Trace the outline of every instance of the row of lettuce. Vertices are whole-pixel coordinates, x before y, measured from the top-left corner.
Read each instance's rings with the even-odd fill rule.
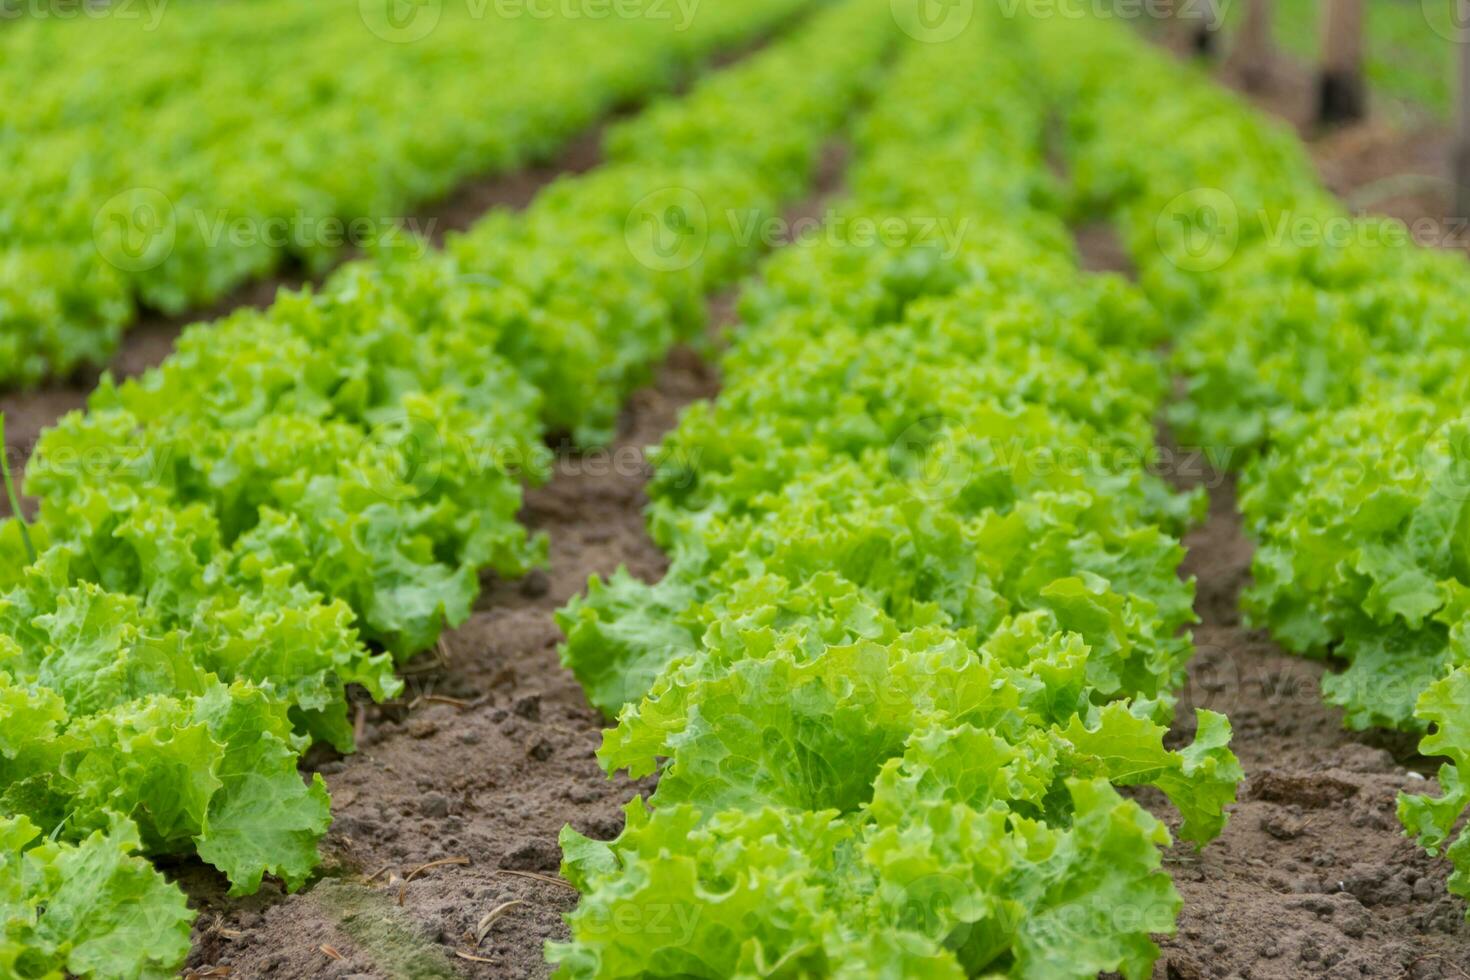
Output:
[[[607,431],[616,405],[673,343],[703,328],[702,296],[753,265],[764,242],[737,229],[775,217],[809,186],[826,142],[870,84],[893,30],[873,0],[855,0],[814,14],[789,38],[621,126],[608,137],[609,164],[558,183],[521,215],[496,214],[439,253],[406,244],[340,270],[320,289],[285,295],[271,308],[192,328],[163,366],[123,385],[104,384],[88,406],[43,435],[25,478],[41,509],[29,527],[10,520],[0,530],[0,973],[21,976],[165,976],[187,952],[190,916],[182,896],[138,856],[196,855],[228,876],[234,895],[253,892],[268,873],[295,890],[312,874],[331,813],[322,778],[302,781],[297,762],[312,741],[351,751],[346,685],[359,685],[379,700],[400,691],[393,663],[428,647],[468,615],[484,572],[513,576],[544,560],[544,545],[516,522],[523,482],[547,474],[544,433],[565,426],[592,438]],[[641,204],[674,188],[710,215],[699,247],[671,267],[651,261],[636,236],[646,210],[674,238],[691,233],[683,211]],[[793,12],[790,0],[743,5],[749,33]]]
[[[409,5],[396,0],[255,0],[246,4],[71,4],[71,16],[38,16],[5,23],[0,31],[0,88],[26,94],[0,105],[0,168],[8,175],[0,206],[0,384],[23,384],[105,362],[142,307],[177,314],[209,304],[241,284],[295,263],[314,276],[352,245],[367,245],[471,176],[508,171],[548,156],[609,110],[671,87],[697,60],[749,37],[750,16],[767,17],[772,4],[703,4],[691,11],[656,0],[619,4],[618,15],[592,19],[573,6],[443,0]]]
[[[1160,864],[1167,828],[1114,787],[1149,784],[1165,792],[1182,813],[1182,837],[1201,844],[1220,833],[1240,775],[1223,716],[1200,711],[1194,744],[1173,752],[1162,743],[1190,653],[1192,584],[1179,578],[1180,530],[1199,515],[1199,496],[1177,496],[1142,467],[1169,379],[1152,350],[1164,327],[1132,286],[1079,272],[1044,157],[1048,104],[1012,24],[983,12],[955,41],[909,46],[857,128],[849,194],[823,235],[777,253],[742,299],[743,326],[724,362],[725,389],[715,401],[693,405],[658,451],[649,527],[672,561],[668,576],[652,586],[621,572],[563,610],[564,656],[594,702],[617,719],[598,755],[607,770],[660,775],[656,792],[626,806],[627,828],[610,843],[563,831],[564,873],[583,893],[567,943],[547,947],[560,976],[1092,977],[1105,970],[1145,978],[1158,952],[1149,935],[1173,931],[1180,898]]]
[[[1383,727],[1427,733],[1420,750],[1449,760],[1440,771],[1441,797],[1404,794],[1398,810],[1407,829],[1432,851],[1445,845],[1470,800],[1470,422],[1465,416],[1470,372],[1470,286],[1461,257],[1417,246],[1401,223],[1350,216],[1322,188],[1300,142],[1198,76],[1107,25],[1035,23],[1047,70],[1066,103],[1071,154],[1082,208],[1118,214],[1147,292],[1182,328],[1173,359],[1189,390],[1171,417],[1179,440],[1233,458],[1242,467],[1239,504],[1258,546],[1245,602],[1247,616],[1295,653],[1344,661],[1347,669],[1326,675],[1323,692],[1354,728]],[[1454,892],[1470,896],[1470,839],[1462,834],[1449,848]]]

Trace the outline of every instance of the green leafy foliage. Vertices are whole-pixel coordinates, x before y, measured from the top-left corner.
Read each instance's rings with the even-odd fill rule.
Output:
[[[1156,951],[1146,934],[1171,930],[1180,900],[1159,869],[1158,846],[1168,840],[1163,825],[1117,795],[1106,781],[1071,781],[1066,788],[1073,818],[1065,830],[1009,813],[1001,801],[940,788],[921,765],[903,761],[874,807],[903,814],[891,825],[853,819],[833,811],[795,812],[771,807],[725,811],[708,818],[689,805],[662,807],[649,814],[638,799],[627,806],[627,827],[616,841],[600,845],[566,829],[562,842],[569,857],[563,871],[588,895],[570,919],[578,945],[551,949],[571,975],[753,977],[784,971],[835,977],[885,976],[959,978],[996,970],[1021,978],[1086,977],[1111,968],[1131,977],[1146,977]]]
[[[1190,647],[1192,585],[1180,579],[1178,533],[1199,515],[1200,497],[1176,495],[1143,467],[1167,376],[1149,351],[1163,329],[1142,298],[1116,278],[1089,279],[1076,270],[1043,155],[1047,108],[1028,58],[1000,17],[987,17],[953,42],[909,48],[856,128],[857,157],[830,237],[777,252],[740,302],[745,322],[725,360],[722,395],[688,410],[657,452],[649,528],[671,557],[669,574],[652,586],[621,572],[563,610],[564,660],[615,722],[598,755],[606,769],[660,777],[651,799],[629,804],[625,833],[610,843],[563,831],[564,873],[583,893],[567,943],[547,947],[562,976],[934,976],[1092,977],[1106,970],[1147,977],[1157,952],[1150,935],[1171,931],[1180,900],[1159,864],[1168,831],[1113,786],[1156,785],[1180,808],[1185,838],[1202,844],[1219,833],[1241,776],[1223,717],[1201,712],[1196,743],[1174,752],[1163,741]],[[905,231],[886,241],[849,240],[838,230],[888,220]],[[952,241],[927,239],[925,216],[964,219]],[[951,84],[984,65],[983,90]]]
[[[712,230],[689,266],[664,268],[638,249],[625,220],[676,181],[714,215],[775,214],[810,182],[819,152],[884,55],[890,29],[849,9],[820,15],[788,39],[653,111],[653,124],[601,170],[561,181],[523,214],[497,213],[438,253],[404,240],[338,271],[321,288],[282,294],[270,308],[191,328],[162,366],[118,385],[106,379],[87,406],[45,433],[27,469],[27,490],[40,501],[30,556],[19,522],[0,523],[0,812],[22,816],[71,843],[130,819],[144,854],[196,854],[228,876],[234,894],[250,893],[270,874],[294,891],[312,875],[331,812],[322,778],[302,779],[297,763],[314,739],[352,750],[346,686],[386,699],[400,690],[393,663],[432,646],[445,628],[466,619],[485,572],[512,578],[544,560],[545,546],[518,522],[523,482],[545,476],[547,428],[564,425],[588,441],[607,435],[618,403],[674,342],[699,327],[703,294],[748,269],[767,245],[765,238]],[[773,0],[710,18],[703,44],[760,30],[794,8],[788,0]],[[760,108],[769,136],[752,135],[750,98],[784,87],[792,96]],[[584,378],[559,374],[560,354],[585,340]],[[732,124],[725,143],[693,123],[712,117]],[[815,73],[810,58],[830,45],[836,53]]]
[[[295,732],[285,701],[243,680],[227,685],[193,661],[180,633],[154,637],[141,632],[136,605],[91,587],[63,593],[56,613],[33,620],[43,635],[40,658],[31,658],[15,641],[0,642],[0,703],[15,732],[0,751],[0,807],[48,827],[62,827],[72,839],[111,825],[121,813],[136,821],[144,845],[150,853],[198,853],[227,874],[241,894],[256,890],[264,873],[276,874],[293,889],[303,884],[318,862],[316,843],[330,825],[329,802],[319,775],[307,786],[297,772],[297,762],[309,739]]]
[[[1346,725],[1426,732],[1421,751],[1450,759],[1440,772],[1442,797],[1404,795],[1399,810],[1407,829],[1433,850],[1443,846],[1466,808],[1463,742],[1466,668],[1470,666],[1470,422],[1466,418],[1466,279],[1460,258],[1418,247],[1401,223],[1349,216],[1326,195],[1295,138],[1255,116],[1247,107],[1124,33],[1103,26],[1037,22],[1051,82],[1069,103],[1070,152],[1086,188],[1078,208],[1107,208],[1118,217],[1150,295],[1181,325],[1173,359],[1188,381],[1188,395],[1170,415],[1181,440],[1228,449],[1241,467],[1239,505],[1258,544],[1245,612],[1291,651],[1338,661],[1322,683],[1327,700],[1343,708]],[[1462,839],[1449,847],[1454,892],[1470,895],[1470,848]],[[1140,141],[1163,150],[1139,154]]]
[[[136,853],[140,844],[136,827],[121,818],[72,845],[40,840],[40,830],[26,818],[0,817],[0,973],[18,980],[59,980],[63,975],[100,977],[108,980],[160,980],[172,976],[189,949],[192,915],[182,894]]]
[[[1465,782],[1470,770],[1470,735],[1466,729],[1467,708],[1470,704],[1470,670],[1461,667],[1430,686],[1420,698],[1417,707],[1420,718],[1435,730],[1421,742],[1421,751],[1427,755],[1446,757],[1447,761],[1439,770],[1440,797],[1423,794],[1400,794],[1397,813],[1409,833],[1432,853],[1437,853],[1454,837],[1445,852],[1455,869],[1448,880],[1449,891],[1464,898],[1470,898],[1470,837],[1463,828],[1455,833],[1470,802],[1470,786]]]
[[[0,383],[27,383],[105,361],[143,307],[176,314],[209,304],[241,284],[295,264],[318,274],[345,251],[377,241],[470,176],[508,171],[546,158],[609,110],[672,87],[694,62],[792,14],[800,0],[708,5],[691,14],[649,1],[611,18],[454,0],[410,7],[393,0],[265,0],[242,5],[140,3],[62,16],[8,17],[0,44],[0,81],[32,95],[0,106],[0,161],[11,176],[0,210]]]

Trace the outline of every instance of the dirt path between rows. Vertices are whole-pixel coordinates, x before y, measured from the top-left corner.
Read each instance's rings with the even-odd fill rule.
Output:
[[[1286,980],[1303,977],[1470,978],[1470,932],[1463,903],[1445,893],[1448,862],[1429,857],[1404,837],[1394,811],[1399,790],[1423,791],[1436,763],[1415,754],[1413,737],[1383,732],[1353,733],[1342,728],[1341,713],[1323,703],[1318,685],[1327,665],[1286,654],[1264,632],[1242,626],[1237,596],[1249,581],[1253,549],[1235,506],[1235,480],[1209,470],[1175,479],[1210,488],[1210,519],[1183,541],[1189,551],[1181,573],[1197,579],[1197,649],[1174,738],[1190,740],[1194,705],[1226,713],[1234,724],[1234,747],[1248,776],[1222,839],[1201,851],[1176,844],[1165,862],[1185,900],[1177,936],[1163,939],[1155,980],[1210,978]],[[1310,124],[1310,87],[1303,71],[1286,63],[1258,105],[1291,123],[1306,140],[1328,186],[1355,207],[1404,219],[1430,244],[1464,247],[1449,238],[1447,193],[1434,176],[1445,174],[1447,135],[1432,125],[1408,135],[1376,120],[1348,129],[1319,135]],[[1101,271],[1127,271],[1125,253],[1107,227],[1078,229],[1078,246],[1087,267]],[[1176,830],[1177,819],[1161,796],[1147,791],[1139,796]],[[1186,459],[1164,433],[1160,441],[1179,459]]]
[[[1156,978],[1174,980],[1213,977],[1283,980],[1300,977],[1449,978],[1470,976],[1470,936],[1461,902],[1445,893],[1448,862],[1430,858],[1404,837],[1395,815],[1396,794],[1403,788],[1422,793],[1424,761],[1412,753],[1413,740],[1382,733],[1353,733],[1342,729],[1341,713],[1322,702],[1319,686],[1323,665],[1284,653],[1262,632],[1241,625],[1236,596],[1248,580],[1252,548],[1235,508],[1234,482],[1205,474],[1212,489],[1209,522],[1185,538],[1188,555],[1182,571],[1198,580],[1196,650],[1176,736],[1191,739],[1193,706],[1227,713],[1235,730],[1234,746],[1248,777],[1223,837],[1202,851],[1177,845],[1165,860],[1185,900],[1177,937],[1165,940]],[[1177,821],[1161,799],[1154,799],[1154,811],[1177,828]]]
[[[604,840],[621,831],[623,803],[653,785],[606,778],[594,758],[605,722],[558,660],[554,613],[595,574],[606,576],[620,565],[649,582],[664,575],[667,560],[648,538],[642,514],[648,469],[642,452],[675,426],[681,408],[719,392],[718,373],[689,348],[673,351],[652,386],[635,394],[624,413],[618,438],[605,452],[562,455],[550,484],[527,493],[524,523],[551,538],[550,569],[518,583],[490,582],[469,624],[447,635],[443,653],[410,665],[405,703],[367,709],[360,753],[321,766],[334,798],[335,825],[324,844],[327,874],[306,892],[287,898],[269,886],[251,900],[226,900],[219,877],[197,863],[173,869],[201,909],[191,969],[230,968],[232,977],[315,977],[390,980],[460,976],[504,978],[546,976],[543,942],[566,937],[562,916],[574,907],[577,893],[556,877],[561,857],[556,836],[565,824]],[[791,224],[818,217],[840,188],[845,153],[835,144],[823,157],[814,198],[787,214]],[[712,337],[735,323],[733,293],[709,302]],[[483,944],[476,937],[488,915]]]

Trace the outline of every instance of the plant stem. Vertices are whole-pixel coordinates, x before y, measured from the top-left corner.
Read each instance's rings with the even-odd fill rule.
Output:
[[[30,562],[34,563],[37,557],[29,531],[29,527],[22,510],[9,465],[8,450],[5,446],[4,435],[4,414],[0,412],[0,474],[2,474],[5,488],[13,515],[19,526],[23,542]]]

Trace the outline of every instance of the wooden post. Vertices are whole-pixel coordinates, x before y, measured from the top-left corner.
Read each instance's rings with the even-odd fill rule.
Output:
[[[1456,36],[1457,60],[1456,110],[1456,131],[1451,164],[1456,190],[1456,216],[1460,218],[1470,218],[1470,36],[1470,32],[1461,27]]]
[[[1157,0],[1152,9],[1158,12],[1157,20],[1150,19],[1146,23],[1147,31],[1162,42],[1167,49],[1178,52],[1182,41],[1179,3],[1174,0]]]
[[[1220,30],[1222,20],[1217,0],[1191,0],[1191,6],[1196,20],[1192,26],[1191,51],[1196,57],[1212,59],[1220,53]]]
[[[1272,77],[1275,55],[1272,38],[1272,25],[1273,9],[1271,0],[1247,0],[1246,10],[1233,53],[1243,85],[1250,91],[1262,91],[1268,86]]]
[[[1216,0],[1176,0],[1171,4],[1170,23],[1171,43],[1181,54],[1198,57],[1211,58],[1218,52],[1218,41],[1221,18]]]
[[[1363,40],[1364,0],[1325,0],[1322,27],[1322,58],[1318,87],[1318,121],[1324,124],[1338,124],[1360,120],[1366,115],[1366,88],[1363,71]]]

